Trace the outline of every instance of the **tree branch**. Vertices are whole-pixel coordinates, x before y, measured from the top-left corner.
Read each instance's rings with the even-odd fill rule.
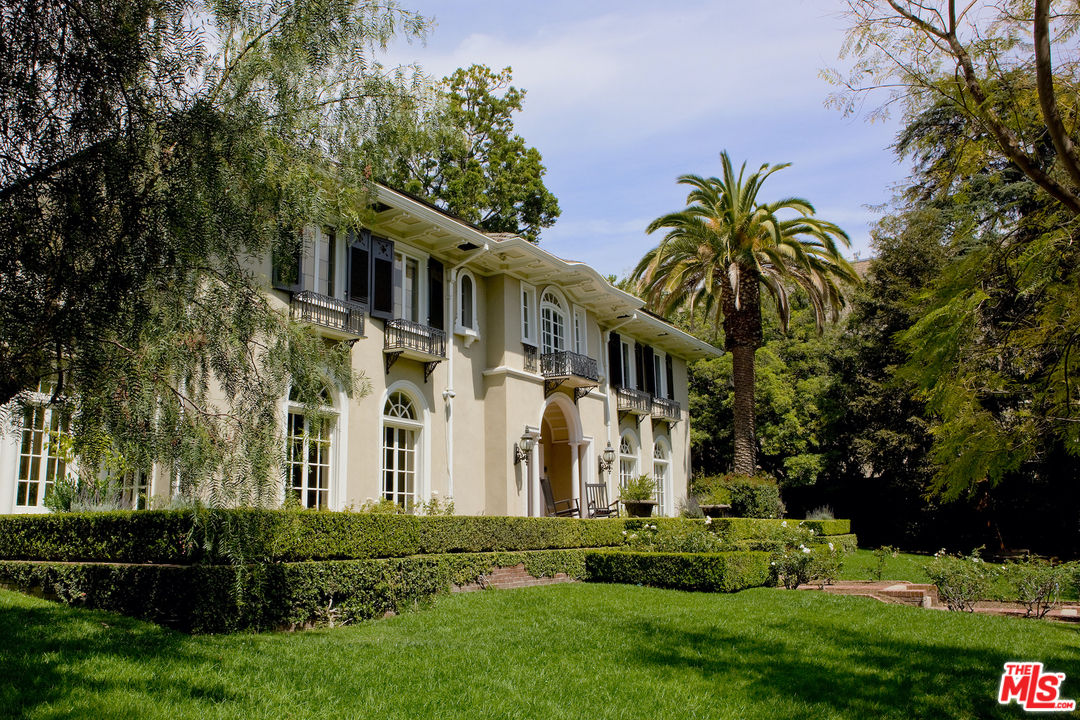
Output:
[[[1080,187],[1080,161],[1073,143],[1063,124],[1057,103],[1053,83],[1052,64],[1049,35],[1049,0],[1035,0],[1034,29],[1037,89],[1044,121],[1059,157],[1075,186]]]

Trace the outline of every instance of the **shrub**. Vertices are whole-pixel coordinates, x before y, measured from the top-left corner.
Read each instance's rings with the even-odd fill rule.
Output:
[[[815,580],[819,581],[822,586],[834,583],[841,574],[845,546],[824,540],[815,530],[804,523],[792,524],[782,521],[765,542],[771,547],[770,570],[774,583],[792,589]]]
[[[631,528],[623,531],[629,550],[640,552],[686,553],[711,553],[735,550],[734,545],[712,531],[711,524],[707,519],[704,523],[646,523],[639,528]]]
[[[710,498],[719,499],[726,496],[730,501],[722,504],[731,504],[731,514],[737,517],[752,518],[782,518],[784,508],[775,478],[765,474],[752,476],[733,474],[726,474],[719,476],[703,476],[692,479],[692,493],[697,496],[699,504],[705,502],[702,498]]]
[[[967,557],[959,555],[954,556],[946,554],[944,548],[934,555],[934,559],[925,568],[926,573],[937,587],[940,598],[951,611],[962,611],[973,612],[975,602],[985,596],[991,584],[991,574],[986,564],[980,557],[981,547],[976,549]]]
[[[585,552],[586,573],[588,581],[644,585],[656,587],[686,590],[729,592],[766,585],[769,580],[768,554],[763,552],[688,553],[649,553],[591,550]]]
[[[807,513],[806,518],[808,520],[834,520],[835,516],[832,508],[828,505],[823,505]]]
[[[890,545],[884,545],[873,551],[876,563],[872,568],[866,569],[872,580],[880,581],[883,579],[884,569],[887,563],[889,557],[896,558],[900,550]]]
[[[1055,565],[1029,556],[1022,561],[1011,563],[1003,567],[1003,571],[1010,585],[1014,588],[1016,600],[1026,607],[1026,616],[1043,617],[1060,602],[1063,587],[1071,582],[1071,568],[1066,565]]]

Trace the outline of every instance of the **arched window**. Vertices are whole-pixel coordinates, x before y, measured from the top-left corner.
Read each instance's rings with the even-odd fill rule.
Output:
[[[26,406],[24,412],[16,489],[15,506],[19,509],[45,509],[45,499],[52,493],[56,481],[64,477],[67,471],[64,455],[60,450],[61,438],[69,433],[71,419],[58,408],[46,404],[56,388],[49,377],[40,382],[34,404]]]
[[[469,329],[475,329],[474,320],[474,286],[472,277],[467,274],[463,274],[460,283],[460,318],[462,327]]]
[[[309,415],[300,404],[295,386],[290,392],[286,432],[287,438],[286,468],[289,479],[288,491],[302,507],[314,509],[328,509],[330,501],[331,473],[331,431],[334,423],[332,402],[327,388],[323,387],[319,397],[322,406],[318,414]]]
[[[547,289],[541,297],[541,354],[547,354],[561,352],[566,349],[566,304],[553,292]]]
[[[653,476],[656,486],[656,496],[659,510],[658,514],[662,516],[667,514],[668,486],[670,482],[669,469],[670,463],[668,450],[663,440],[658,438],[654,443],[653,460]]]
[[[630,433],[625,433],[620,440],[619,457],[619,469],[620,487],[625,487],[630,479],[637,475],[637,464],[636,445]]]
[[[418,436],[423,427],[416,404],[408,394],[399,390],[388,394],[383,413],[382,470],[383,483],[382,496],[410,512],[417,504],[418,482]]]

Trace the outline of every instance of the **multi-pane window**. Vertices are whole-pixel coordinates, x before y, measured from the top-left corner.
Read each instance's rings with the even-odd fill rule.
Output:
[[[331,468],[331,433],[332,419],[325,417],[310,417],[299,408],[290,408],[287,421],[287,451],[286,464],[289,481],[289,491],[302,507],[316,509],[328,509],[330,498]],[[329,394],[324,390],[321,398],[329,404]],[[296,401],[294,393],[289,400]]]
[[[127,473],[120,478],[121,497],[125,508],[139,510],[147,509],[149,503],[150,487],[150,474],[141,470],[134,470]]]
[[[631,436],[627,434],[622,436],[619,449],[620,487],[625,488],[629,480],[636,476],[636,470],[637,460],[634,448],[634,444]]]
[[[400,318],[416,323],[420,322],[420,291],[421,283],[419,265],[419,260],[397,252],[395,262],[395,273],[401,281],[395,285],[395,317]]]
[[[622,380],[624,388],[634,388],[634,380],[633,363],[631,362],[632,354],[631,344],[627,341],[622,341],[621,346]]]
[[[335,297],[337,260],[337,234],[332,228],[325,228],[319,235],[317,243],[318,272],[318,293],[331,297]]]
[[[53,490],[56,480],[63,477],[66,471],[66,465],[59,451],[60,440],[68,430],[68,422],[58,409],[40,405],[26,407],[23,420],[15,505],[19,507],[44,507],[44,502]]]
[[[415,404],[406,393],[399,391],[390,394],[384,407],[383,422],[382,459],[383,497],[408,511],[413,510],[417,504],[418,478],[417,440],[422,425],[418,418]]]
[[[662,443],[656,442],[654,445],[654,451],[653,476],[656,487],[656,497],[659,509],[658,514],[662,516],[666,511],[666,488],[668,481],[668,475],[669,461],[666,449]]]
[[[550,292],[545,292],[541,300],[541,353],[546,354],[561,352],[565,349],[566,326],[565,311],[559,298]]]
[[[585,313],[581,310],[575,308],[573,315],[573,330],[574,352],[583,355],[587,355],[587,338],[586,336],[587,330]]]
[[[652,355],[654,376],[655,378],[655,395],[658,397],[664,397],[665,395],[663,390],[664,380],[664,374],[662,360],[661,356],[657,353]]]

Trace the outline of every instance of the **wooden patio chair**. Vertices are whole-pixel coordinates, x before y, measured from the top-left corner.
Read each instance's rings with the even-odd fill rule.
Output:
[[[619,517],[618,501],[609,503],[607,497],[607,486],[603,483],[586,483],[588,518],[613,517]]]
[[[554,501],[549,478],[541,477],[540,482],[546,504],[547,516],[563,517],[580,516],[579,506],[577,501],[573,499]],[[567,505],[560,510],[559,505]]]

